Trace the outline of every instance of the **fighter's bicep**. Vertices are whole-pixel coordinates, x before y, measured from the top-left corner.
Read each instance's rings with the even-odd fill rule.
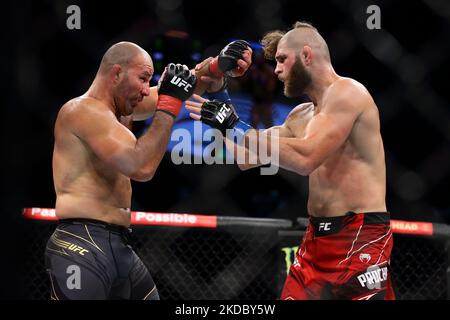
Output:
[[[305,134],[304,138],[312,143],[317,146],[320,146],[324,144],[341,145],[346,139],[350,133],[353,125],[353,123],[350,118],[346,119],[333,116],[325,114],[321,114],[314,117],[308,124],[305,129]]]
[[[118,168],[122,166],[133,147],[136,143],[136,138],[130,131],[113,117],[95,112],[80,116],[72,127],[73,133],[81,139],[91,150],[95,155],[103,161],[112,165]]]
[[[125,164],[127,163],[130,156],[136,143],[136,139],[132,133],[120,124],[116,124],[114,130],[108,130],[89,139],[89,144],[96,155],[105,162],[110,164],[119,169]]]
[[[325,111],[316,115],[310,120],[305,129],[305,135],[304,139],[307,141],[309,146],[312,151],[314,162],[320,163],[326,159],[330,155],[343,145],[350,135],[355,121],[359,114],[358,109],[353,107],[350,105],[338,105]]]

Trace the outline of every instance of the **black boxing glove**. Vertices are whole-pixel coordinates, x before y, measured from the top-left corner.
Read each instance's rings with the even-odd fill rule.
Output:
[[[220,130],[223,135],[226,136],[226,129],[240,129],[239,132],[240,135],[244,134],[246,130],[252,128],[247,124],[240,120],[238,115],[234,107],[231,103],[226,102],[222,102],[218,100],[204,102],[201,108],[201,119],[200,119],[203,123],[207,124],[216,129]]]
[[[218,78],[222,77],[224,73],[225,73],[234,69],[237,67],[237,60],[242,59],[243,51],[250,47],[250,44],[244,40],[237,40],[230,43],[222,49],[218,56],[211,61],[209,65],[209,69],[212,75]]]
[[[162,111],[171,115],[175,118],[179,113],[183,103],[186,100],[193,94],[197,79],[190,71],[187,66],[179,64],[170,63],[168,64],[164,73],[158,83],[158,99],[156,111]]]

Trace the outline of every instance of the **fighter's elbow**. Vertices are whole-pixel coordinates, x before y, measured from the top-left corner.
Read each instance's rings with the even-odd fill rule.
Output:
[[[140,174],[132,174],[134,175],[130,176],[131,179],[138,182],[146,182],[150,181],[153,177],[152,175]]]
[[[304,176],[309,176],[311,173],[313,171],[306,168],[300,168],[302,169],[298,169],[297,172],[299,175]]]
[[[252,168],[252,166],[248,164],[237,163],[238,166],[241,171],[245,171],[251,168]]]
[[[143,121],[148,119],[154,115],[154,114],[153,110],[152,112],[142,113],[134,113],[133,116],[133,121]]]
[[[308,176],[318,167],[316,163],[310,159],[306,158],[299,162],[300,163],[296,166],[295,171],[300,175],[304,176]]]
[[[146,168],[137,171],[130,175],[130,178],[135,181],[141,182],[145,182],[150,181],[153,177],[155,173],[156,170],[155,170],[151,168]]]

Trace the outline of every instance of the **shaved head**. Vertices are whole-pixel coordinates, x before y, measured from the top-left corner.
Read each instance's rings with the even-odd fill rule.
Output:
[[[316,28],[309,23],[303,22],[296,22],[291,30],[286,33],[278,30],[267,33],[263,38],[261,42],[264,48],[265,57],[269,59],[274,59],[277,49],[279,43],[282,42],[288,47],[298,52],[305,46],[311,47],[316,56],[318,56],[330,62],[330,56],[328,47],[325,41]]]
[[[132,61],[133,62],[138,58],[143,58],[146,60],[151,61],[149,54],[143,49],[137,45],[131,42],[119,42],[110,47],[105,53],[101,61],[99,69],[99,74],[104,74],[111,69],[112,66],[116,64],[126,69]]]
[[[125,116],[131,115],[134,109],[144,98],[150,94],[150,81],[153,75],[154,69],[152,60],[149,54],[143,49],[134,43],[128,42],[120,42],[111,46],[104,54],[94,82],[97,84],[97,88],[100,88],[110,96],[115,108],[116,115]]]
[[[308,46],[312,48],[316,55],[319,54],[320,56],[330,62],[330,56],[328,47],[324,39],[314,27],[305,26],[301,23],[297,23],[295,27],[284,35],[280,41],[286,41],[287,46],[299,52],[304,46]]]

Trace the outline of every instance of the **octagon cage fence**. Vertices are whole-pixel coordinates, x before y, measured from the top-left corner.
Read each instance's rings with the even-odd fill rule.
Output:
[[[132,212],[132,232],[131,243],[149,269],[157,285],[161,299],[172,300],[273,300],[279,297],[289,268],[309,220],[301,217],[295,221],[279,219],[248,218],[170,213]],[[400,300],[423,300],[450,299],[450,226],[425,222],[392,220],[391,225],[394,235],[394,245],[391,261],[396,298]],[[44,252],[46,243],[56,226],[54,209],[38,208],[26,208],[23,212],[24,222],[24,236],[28,245],[24,249],[24,260],[22,271],[21,284],[27,294],[26,299],[45,300],[50,298],[49,281],[44,265]]]

